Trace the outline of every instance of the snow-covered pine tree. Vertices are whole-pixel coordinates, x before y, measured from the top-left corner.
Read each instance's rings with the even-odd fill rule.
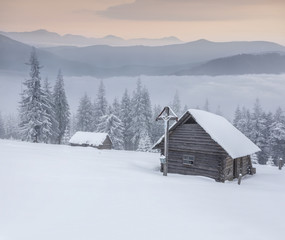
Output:
[[[275,165],[273,160],[272,156],[269,156],[268,161],[267,159],[266,165],[273,166]]]
[[[235,111],[233,123],[234,126],[244,134],[248,136],[250,134],[247,132],[250,128],[251,127],[247,124],[250,124],[251,118],[250,114],[247,109],[243,107],[242,110],[241,110],[239,106],[238,106]]]
[[[264,112],[262,115],[263,120],[264,118],[265,124],[265,125],[262,132],[263,136],[263,140],[262,144],[260,148],[262,149],[263,155],[263,156],[266,157],[267,162],[271,155],[272,156],[271,152],[270,139],[270,126],[272,125],[273,121],[273,116],[271,112],[267,113]]]
[[[21,95],[20,110],[20,128],[22,139],[26,141],[37,142],[43,141],[43,135],[48,131],[47,126],[49,120],[47,114],[45,110],[45,103],[46,105],[45,95],[41,87],[40,66],[39,62],[37,57],[35,48],[33,48],[30,59],[28,64],[30,67],[30,78],[23,83],[26,88],[23,91]]]
[[[64,135],[68,126],[70,119],[70,114],[69,107],[66,96],[64,86],[64,82],[61,70],[59,70],[56,82],[54,86],[53,96],[55,108],[55,116],[58,123],[58,131],[57,136],[56,143],[61,144]]]
[[[70,123],[70,135],[72,136],[76,133],[77,129],[77,120],[76,115],[72,113]]]
[[[76,120],[77,118],[76,125],[76,131],[94,132],[94,113],[92,104],[90,99],[87,95],[85,92],[85,94],[80,100],[80,102],[77,111]]]
[[[15,116],[10,114],[4,118],[5,134],[5,138],[8,139],[19,139],[21,138],[20,134],[19,125],[19,121],[18,117]]]
[[[172,109],[177,116],[180,117],[181,113],[182,115],[181,110],[181,103],[178,91],[176,90],[173,100],[170,106],[171,106]]]
[[[153,111],[154,115],[152,123],[152,141],[153,143],[157,141],[164,133],[164,121],[155,121],[155,119],[161,112],[163,108],[159,105],[155,105]]]
[[[216,110],[215,114],[222,116],[223,116],[223,113],[222,113],[220,105],[218,105]]]
[[[280,107],[276,110],[276,113],[274,114],[272,123],[269,128],[270,136],[269,135],[270,149],[270,154],[273,158],[275,165],[278,165],[278,162],[280,158],[285,159],[285,148],[282,146],[285,146],[285,118],[284,113]]]
[[[133,134],[132,138],[133,148],[131,149],[136,150],[138,145],[139,139],[143,130],[145,126],[144,122],[143,109],[144,109],[142,101],[142,89],[141,80],[139,79],[138,78],[136,86],[136,90],[133,93],[133,95],[131,101],[131,105],[132,109],[131,111],[132,121],[131,130]]]
[[[149,136],[151,133],[151,126],[152,116],[151,105],[149,95],[147,89],[142,87],[140,79],[138,79],[136,89],[133,95],[132,101],[132,125],[131,129],[133,133],[132,141],[133,143],[133,149],[136,150],[138,146],[139,140],[144,130],[148,132]]]
[[[127,150],[131,150],[132,148],[132,135],[133,135],[131,127],[132,125],[132,121],[131,110],[132,112],[131,101],[127,89],[125,89],[125,91],[122,97],[121,102],[121,108],[119,116],[122,122],[123,128],[124,128],[123,135],[124,149]]]
[[[70,124],[68,124],[63,135],[62,140],[62,144],[68,144],[71,137],[70,134]]]
[[[241,111],[241,116],[240,129],[243,133],[243,134],[249,138],[250,138],[252,122],[250,121],[252,120],[250,111],[244,107],[243,107]]]
[[[101,117],[107,114],[108,107],[108,103],[106,99],[106,95],[105,88],[103,81],[100,81],[100,84],[98,89],[96,98],[94,104],[94,129],[96,129],[98,124],[99,124],[100,120]]]
[[[257,154],[258,160],[260,164],[266,164],[268,157],[265,151],[264,153],[263,151],[266,144],[265,132],[266,128],[266,119],[259,101],[259,99],[256,99],[251,117],[251,125],[250,138],[257,146],[261,148],[262,152],[258,152]]]
[[[112,105],[108,105],[106,113],[106,115],[109,115],[113,113],[113,109]]]
[[[250,156],[251,158],[252,163],[254,164],[258,164],[258,158],[256,153],[255,153]]]
[[[120,118],[121,108],[120,104],[117,98],[115,96],[115,98],[112,104],[112,113],[118,117]]]
[[[152,128],[153,115],[152,114],[152,106],[148,90],[145,86],[143,89],[142,95],[143,107],[143,112],[145,120],[146,132],[149,136],[151,136]]]
[[[139,151],[146,152],[151,151],[152,143],[147,131],[145,130],[144,130],[141,135],[141,137],[140,137],[138,146],[137,151]]]
[[[184,105],[184,107],[182,111],[182,114],[181,115],[185,113],[187,111],[188,111],[189,108],[188,105]],[[197,109],[198,109],[198,108],[197,107]]]
[[[49,82],[47,78],[46,78],[44,82],[43,88],[44,96],[44,109],[46,113],[47,117],[45,124],[45,130],[43,133],[43,141],[47,143],[52,143],[56,141],[57,135],[59,130],[58,129],[58,121],[56,120],[55,111],[55,107],[52,94],[51,87]]]
[[[118,117],[113,114],[108,114],[110,115],[105,115],[100,118],[100,122],[97,127],[97,132],[109,133],[108,134],[113,144],[113,146],[114,148],[119,150],[123,149],[123,132],[124,130],[123,125],[121,121]]]
[[[210,112],[210,110],[208,98],[207,98],[204,105],[203,110],[208,111],[206,112]]]
[[[1,112],[0,113],[0,139],[6,138],[5,137],[5,133],[4,120],[3,120]]]
[[[237,106],[237,107],[234,114],[233,125],[238,129],[243,132],[241,128],[240,127],[240,122],[242,119],[242,114],[239,106]]]

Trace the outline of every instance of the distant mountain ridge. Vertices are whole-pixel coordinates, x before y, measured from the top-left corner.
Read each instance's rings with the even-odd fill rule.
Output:
[[[184,43],[179,39],[174,36],[156,39],[141,38],[131,39],[125,39],[112,35],[108,35],[104,37],[100,38],[90,38],[79,35],[68,34],[62,35],[42,29],[34,31],[28,32],[8,32],[0,31],[0,34],[21,42],[38,47],[64,46],[83,46],[98,45],[121,46],[133,46],[138,45],[153,46],[157,46],[175,44]]]
[[[94,66],[108,68],[115,68],[129,66],[140,66],[163,67],[182,65],[188,64],[190,66],[206,62],[214,59],[232,56],[240,54],[257,54],[269,52],[285,52],[285,47],[275,43],[258,41],[250,42],[213,42],[205,40],[200,40],[188,43],[154,47],[142,46],[119,47],[105,46],[72,47],[61,47],[45,48],[43,49],[65,59],[74,60],[90,64],[91,62]]]
[[[0,35],[0,70],[9,71],[15,71],[24,72],[28,70],[28,66],[25,64],[28,62],[32,49],[32,47],[23,43],[13,40],[5,36]],[[63,69],[63,71],[69,75],[84,75],[88,72],[91,76],[96,72],[100,72],[95,68],[87,64],[69,60],[63,59],[53,54],[43,50],[37,48],[37,53],[39,58],[40,64],[44,68],[40,69],[47,74],[51,73],[56,74],[59,68]]]
[[[56,73],[60,67],[65,75],[74,76],[88,76],[102,77],[151,75],[155,76],[170,75],[233,75],[266,73],[275,74],[285,73],[285,47],[271,42],[239,42],[217,43],[204,40],[198,41],[173,45],[154,47],[141,46],[121,47],[102,46],[74,47],[68,46],[48,48],[38,48],[37,50],[40,62],[43,67],[42,71],[47,75]],[[0,70],[7,71],[15,71],[26,72],[28,68],[25,64],[29,59],[32,47],[26,44],[11,39],[0,34]]]
[[[278,74],[285,73],[285,52],[280,53],[249,54],[241,54],[229,57],[215,59],[200,65],[179,71],[174,75],[208,75],[212,76],[227,75],[232,75],[255,74]]]

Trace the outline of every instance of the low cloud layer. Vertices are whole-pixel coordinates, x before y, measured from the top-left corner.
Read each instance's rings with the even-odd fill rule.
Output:
[[[267,16],[277,17],[279,13],[273,10],[285,5],[285,1],[281,0],[238,0],[240,1],[232,0],[186,0],[135,0],[134,2],[122,4],[110,7],[103,11],[98,11],[97,14],[108,18],[127,20],[150,21],[204,21],[223,20],[246,19]]]

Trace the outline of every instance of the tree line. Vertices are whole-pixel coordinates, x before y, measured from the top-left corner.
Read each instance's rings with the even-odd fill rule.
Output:
[[[72,133],[77,131],[98,132],[104,132],[109,134],[115,149],[133,150],[144,151],[149,151],[152,146],[164,133],[164,123],[160,121],[155,121],[156,115],[157,117],[163,108],[159,105],[154,105],[153,109],[148,89],[144,85],[143,87],[140,79],[138,79],[136,83],[136,87],[132,94],[126,88],[121,99],[115,98],[111,104],[109,104],[106,98],[106,91],[103,82],[101,81],[94,101],[86,93],[80,100],[79,105],[76,113],[72,120]],[[169,104],[178,115],[187,110],[187,106],[186,105],[182,111],[178,92],[176,92],[174,96],[173,101]]]
[[[104,132],[109,134],[115,149],[135,150],[146,151],[150,149],[155,140],[157,140],[163,133],[163,127],[161,124],[154,121],[154,115],[161,110],[161,106],[156,106],[152,109],[149,93],[146,87],[142,86],[140,79],[137,80],[136,88],[132,95],[128,94],[130,90],[126,89],[121,99],[115,98],[111,104],[108,103],[105,94],[105,86],[101,80],[94,102],[92,102],[91,98],[86,94],[81,98],[79,104],[76,115],[73,120],[73,132],[79,131],[96,132]]]
[[[278,165],[279,158],[285,159],[285,117],[284,113],[280,107],[274,113],[270,112],[266,112],[263,110],[259,100],[257,99],[252,110],[248,109],[245,107],[240,108],[239,105],[236,109],[233,122],[234,126],[247,136],[252,141],[263,151],[256,153],[256,161],[260,164]]]

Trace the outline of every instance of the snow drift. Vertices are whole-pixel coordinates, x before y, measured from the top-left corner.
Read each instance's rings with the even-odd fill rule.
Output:
[[[258,174],[253,177],[247,176],[239,187],[236,181],[219,184],[209,178],[169,174],[167,178],[162,176],[158,170],[159,162],[159,154],[126,151],[106,150],[100,150],[93,148],[75,148],[68,146],[37,144],[0,140],[0,240],[7,240],[76,240],[80,239],[87,240],[99,239],[104,240],[118,239],[129,240],[189,239],[202,240],[209,239],[229,240],[251,239],[266,240],[278,240],[284,238],[284,225],[283,221],[285,196],[285,173],[274,167],[257,165]]]

